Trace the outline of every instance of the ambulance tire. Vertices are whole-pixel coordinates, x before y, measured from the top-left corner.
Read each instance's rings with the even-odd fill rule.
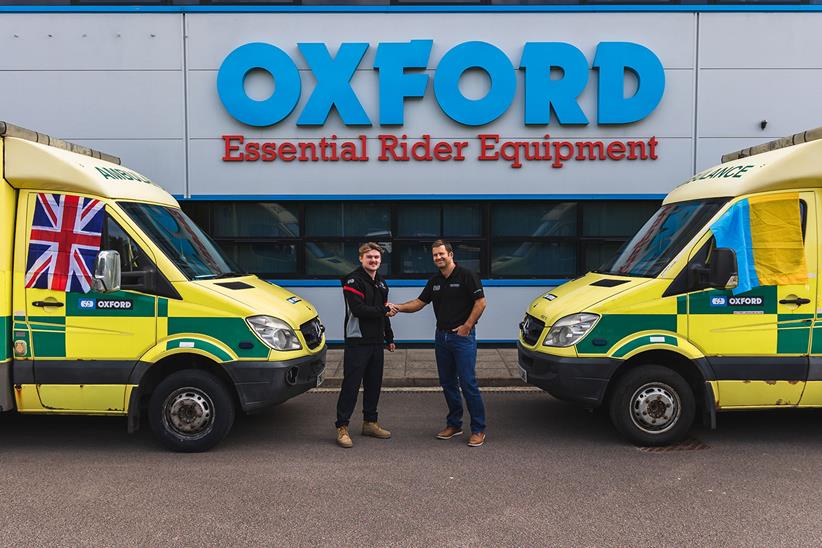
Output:
[[[205,371],[190,369],[173,373],[160,382],[152,394],[149,404],[149,421],[155,437],[170,450],[181,452],[203,452],[218,444],[229,432],[233,424],[235,416],[234,402],[228,389],[220,379]]]
[[[639,446],[665,446],[681,441],[689,432],[694,420],[696,407],[693,391],[687,381],[675,371],[658,365],[643,365],[631,370],[617,380],[610,401],[609,409],[612,422],[618,431],[631,442]]]

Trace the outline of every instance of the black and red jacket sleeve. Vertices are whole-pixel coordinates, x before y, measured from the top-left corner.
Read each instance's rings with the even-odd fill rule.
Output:
[[[385,316],[389,309],[383,303],[377,306],[368,304],[366,300],[366,292],[370,290],[365,287],[356,279],[348,279],[343,282],[343,294],[349,309],[353,315],[359,318],[379,318]]]

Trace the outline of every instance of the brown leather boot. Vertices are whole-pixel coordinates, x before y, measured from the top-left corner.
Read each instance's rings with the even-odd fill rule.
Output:
[[[444,429],[436,434],[436,438],[442,440],[447,440],[464,433],[461,427],[448,426]]]
[[[468,442],[468,446],[473,447],[478,447],[484,444],[486,437],[485,432],[476,432],[478,433],[473,433],[470,437]]]
[[[381,427],[378,422],[364,421],[362,427],[362,435],[367,436],[373,437],[381,439],[389,439],[391,436],[391,432]]]
[[[336,441],[338,445],[344,448],[353,448],[353,442],[349,434],[348,426],[341,426],[337,428],[337,436]]]

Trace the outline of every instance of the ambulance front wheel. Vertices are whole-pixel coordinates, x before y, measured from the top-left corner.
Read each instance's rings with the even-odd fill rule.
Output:
[[[617,380],[610,401],[610,414],[612,422],[619,432],[634,444],[641,446],[663,446],[678,442],[686,436],[692,425],[695,414],[695,399],[692,389],[684,378],[673,370],[658,365],[642,365],[631,370]]]
[[[149,419],[152,430],[159,441],[171,450],[183,452],[201,452],[209,449],[221,441],[229,432],[233,424],[235,413],[234,403],[228,390],[218,378],[206,372],[192,369],[175,372],[161,381],[152,394],[149,404]]]

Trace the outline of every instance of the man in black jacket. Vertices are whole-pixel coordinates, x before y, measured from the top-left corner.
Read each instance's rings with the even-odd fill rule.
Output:
[[[384,361],[383,350],[385,345],[392,353],[395,349],[389,317],[395,315],[388,306],[388,288],[378,271],[381,263],[382,249],[377,243],[369,242],[359,247],[360,267],[342,279],[343,293],[346,307],[344,325],[345,342],[343,366],[344,376],[337,404],[337,444],[348,449],[353,445],[348,429],[349,421],[355,406],[360,385],[363,384],[363,435],[384,439],[390,438],[390,432],[380,427],[377,421],[377,408],[382,382]]]

